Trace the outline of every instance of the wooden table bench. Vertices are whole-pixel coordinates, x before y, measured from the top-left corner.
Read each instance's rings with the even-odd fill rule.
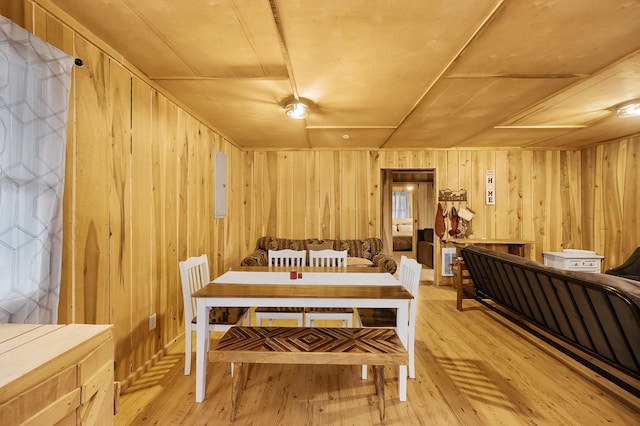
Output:
[[[408,353],[393,329],[358,328],[272,327],[232,327],[209,353],[209,360],[213,362],[235,362],[235,373],[232,380],[231,421],[235,420],[239,394],[246,384],[246,368],[242,368],[242,363],[292,364],[373,365],[374,381],[379,403],[381,422],[385,417],[384,382],[384,365],[408,365]]]

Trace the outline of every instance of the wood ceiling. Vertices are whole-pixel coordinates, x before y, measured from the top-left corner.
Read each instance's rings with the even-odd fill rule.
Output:
[[[535,0],[171,0],[46,0],[77,20],[230,141],[245,149],[370,148],[490,148],[572,149],[640,133],[640,117],[623,119],[616,116],[614,106],[640,96],[640,0]],[[282,101],[292,96],[312,100],[311,116],[304,120],[290,120],[284,114]]]

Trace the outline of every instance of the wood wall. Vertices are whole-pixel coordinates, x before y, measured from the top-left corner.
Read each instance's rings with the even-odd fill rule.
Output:
[[[178,260],[207,252],[213,277],[220,274],[254,249],[256,239],[263,235],[297,238],[355,238],[381,235],[381,169],[430,168],[436,169],[436,188],[468,189],[470,206],[477,214],[472,223],[476,237],[533,239],[537,242],[532,255],[541,261],[541,252],[576,247],[594,250],[605,256],[605,268],[620,264],[640,242],[638,187],[640,183],[637,169],[640,138],[631,138],[576,151],[466,150],[380,151],[242,151],[205,125],[102,42],[53,6],[45,9],[29,0],[10,0],[1,4],[0,13],[52,44],[84,61],[84,67],[74,67],[67,146],[67,164],[64,203],[64,248],[59,321],[63,323],[115,323],[116,360],[115,377],[125,386],[183,333],[184,323]],[[228,218],[213,219],[213,154],[215,149],[227,153]],[[484,206],[484,172],[489,169],[496,170],[497,205]],[[157,313],[157,329],[148,331],[148,316]]]
[[[66,174],[63,211],[64,223],[63,238],[64,248],[59,323],[115,324],[115,379],[127,382],[141,372],[158,355],[184,332],[184,315],[178,261],[193,255],[208,254],[212,274],[217,275],[237,261],[242,249],[229,235],[235,234],[230,226],[239,227],[238,220],[213,219],[213,150],[225,152],[228,158],[232,193],[242,191],[233,175],[244,168],[244,154],[164,94],[133,67],[58,10],[46,10],[30,1],[4,3],[0,12],[39,37],[84,62],[82,67],[74,67],[67,139]],[[230,196],[228,201],[229,211],[238,211],[243,199]],[[149,315],[157,313],[157,328],[149,332]]]
[[[581,150],[569,151],[477,150],[368,151],[309,151],[247,152],[245,208],[247,223],[244,242],[248,251],[258,236],[271,235],[289,238],[338,238],[381,237],[381,191],[380,170],[385,169],[435,169],[437,189],[468,189],[468,205],[477,213],[471,224],[475,238],[510,238],[536,241],[531,250],[531,257],[542,262],[542,252],[574,248],[593,250],[605,256],[604,268],[610,268],[623,262],[640,242],[640,228],[637,211],[640,206],[640,198],[635,190],[640,184],[640,177],[637,170],[640,138],[636,137]],[[496,170],[496,206],[485,206],[485,170]],[[449,203],[457,208],[460,203]]]

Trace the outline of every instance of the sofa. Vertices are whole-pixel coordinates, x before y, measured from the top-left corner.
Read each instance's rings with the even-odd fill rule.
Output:
[[[631,279],[636,281],[640,281],[640,247],[637,247],[628,259],[624,263],[619,266],[606,270],[605,273],[611,275],[619,276],[624,278]]]
[[[383,252],[382,240],[379,238],[370,238],[345,240],[329,239],[325,240],[315,239],[287,239],[268,236],[263,236],[258,239],[256,245],[255,250],[241,261],[241,266],[267,266],[268,262],[268,250],[280,250],[284,249],[303,250],[321,250],[325,249],[342,250],[347,250],[347,266],[366,266],[380,267],[384,270],[392,274],[396,273],[397,265],[394,259]]]
[[[461,249],[461,254],[476,291],[477,299],[501,313],[511,320],[635,395],[640,397],[640,283],[635,281],[611,275],[561,270],[513,254],[497,252],[478,246],[468,246]]]

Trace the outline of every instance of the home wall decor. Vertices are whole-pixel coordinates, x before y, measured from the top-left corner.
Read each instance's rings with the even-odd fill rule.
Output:
[[[486,178],[485,187],[486,192],[485,205],[495,205],[496,198],[495,187],[496,189],[495,182],[495,170],[487,170],[485,176],[486,174]]]

